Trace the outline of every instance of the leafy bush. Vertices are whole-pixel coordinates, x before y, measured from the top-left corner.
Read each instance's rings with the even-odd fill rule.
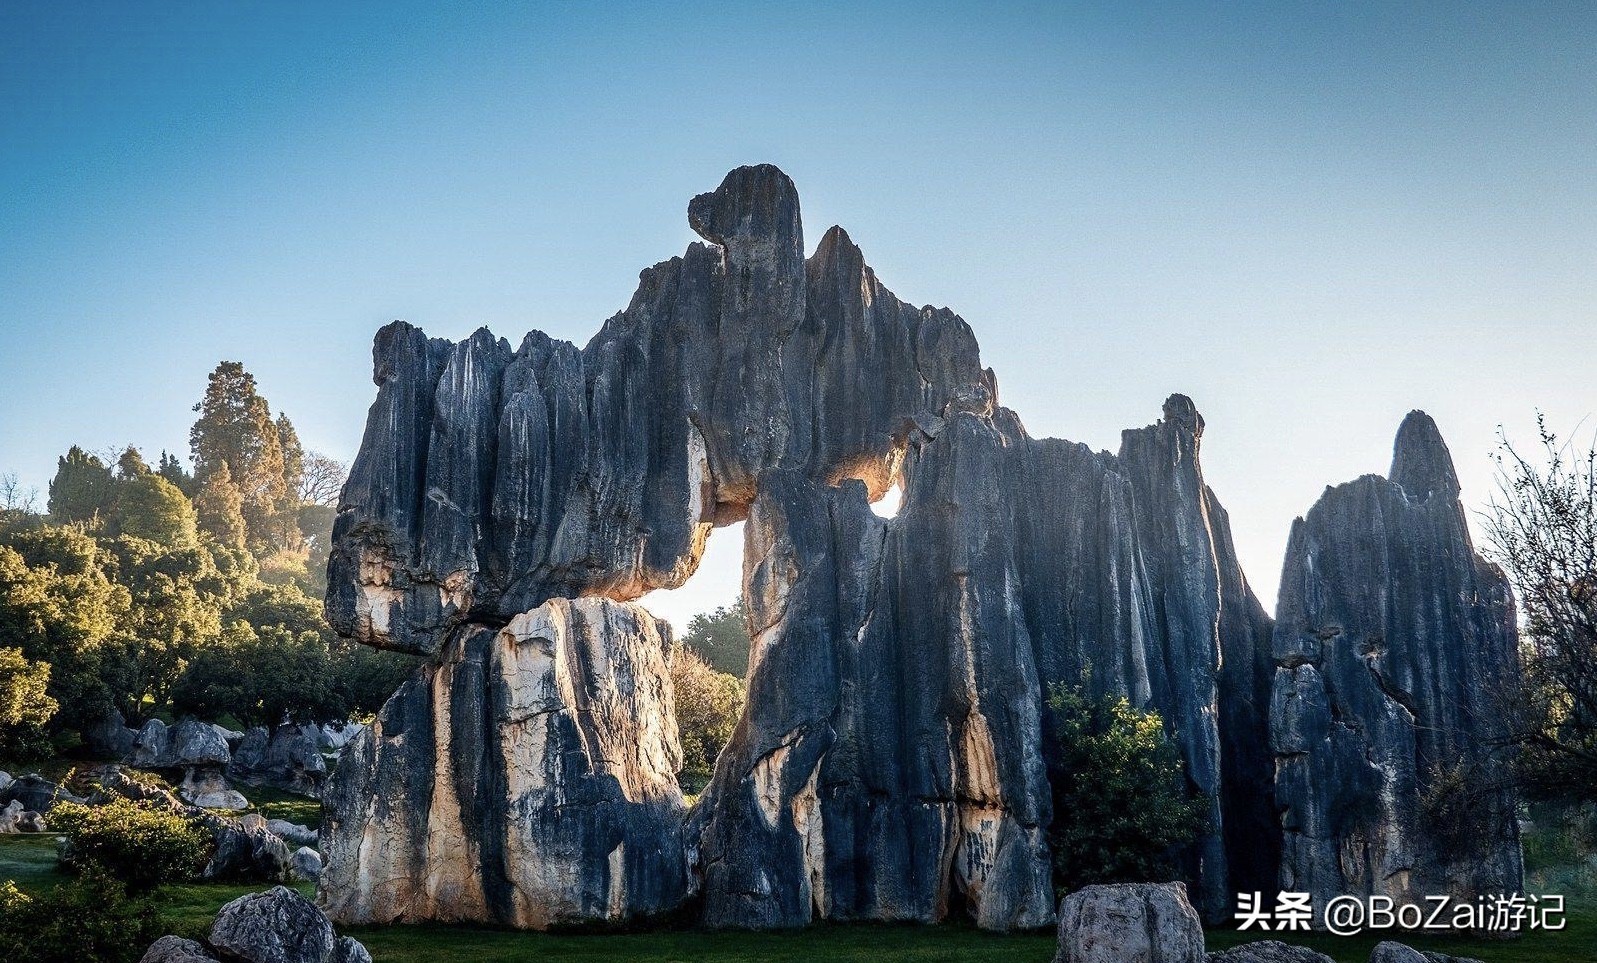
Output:
[[[12,881],[0,882],[0,959],[46,963],[135,963],[149,945],[163,934],[164,928],[155,908],[146,900],[129,898],[126,886],[98,869],[86,869],[80,878],[36,897],[21,892]]]
[[[1167,740],[1159,714],[1137,710],[1123,696],[1090,696],[1082,685],[1053,687],[1049,702],[1057,739],[1058,760],[1052,777],[1054,818],[1050,831],[1056,884],[1061,894],[1095,883],[1166,881],[1176,877],[1175,851],[1205,831],[1207,805],[1187,793],[1182,762],[1174,746]]]
[[[68,838],[63,861],[69,868],[86,874],[98,868],[136,892],[146,892],[164,883],[193,880],[208,861],[212,844],[210,834],[194,818],[152,804],[117,798],[99,807],[59,802],[48,814],[49,827]]]
[[[729,674],[717,671],[691,649],[679,647],[672,654],[670,670],[675,693],[676,715],[684,761],[683,772],[688,781],[701,782],[709,776],[717,756],[729,739],[743,708],[745,693],[741,680]]]

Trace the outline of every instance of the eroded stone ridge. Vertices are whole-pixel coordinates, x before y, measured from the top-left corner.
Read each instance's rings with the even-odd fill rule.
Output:
[[[1514,607],[1504,573],[1474,552],[1451,459],[1433,420],[1413,411],[1398,431],[1390,479],[1372,475],[1327,490],[1317,504],[1292,526],[1274,635],[1275,674],[1271,742],[1277,764],[1277,799],[1283,814],[1282,887],[1314,894],[1316,906],[1341,893],[1389,895],[1403,902],[1439,892],[1463,896],[1519,890],[1523,877],[1513,799],[1503,778],[1504,759],[1494,753],[1501,717],[1492,696],[1518,672]]]
[[[603,599],[559,599],[517,617],[501,629],[467,626],[453,632],[436,663],[426,666],[389,700],[375,722],[352,742],[326,794],[322,836],[327,862],[318,893],[333,918],[350,923],[473,921],[539,928],[588,920],[617,920],[661,912],[677,906],[689,890],[682,827],[685,806],[674,775],[681,766],[673,696],[664,656],[669,637],[646,611],[634,605]]]
[[[433,655],[346,754],[327,796],[331,828],[321,897],[339,921],[471,919],[534,927],[641,916],[691,904],[712,926],[779,927],[821,918],[936,921],[961,912],[992,929],[1036,927],[1052,921],[1049,688],[1077,683],[1159,712],[1184,759],[1191,790],[1210,800],[1209,833],[1183,855],[1196,906],[1212,921],[1228,916],[1237,891],[1274,891],[1283,857],[1274,794],[1283,712],[1271,621],[1242,576],[1224,510],[1204,481],[1199,455],[1204,423],[1190,399],[1172,395],[1155,425],[1124,432],[1117,454],[1029,435],[1002,405],[967,325],[948,310],[907,306],[882,286],[845,233],[833,227],[805,260],[796,192],[778,169],[742,167],[690,205],[689,221],[705,241],[642,273],[637,294],[582,350],[534,331],[515,349],[483,330],[454,345],[397,322],[380,331],[374,351],[378,398],[341,504],[329,569],[328,618],[340,632],[370,644]],[[675,784],[675,732],[656,626],[626,600],[689,578],[713,526],[746,518],[743,585],[753,638],[747,710],[687,822]],[[1399,496],[1457,504],[1433,450],[1401,456]],[[1420,553],[1462,533],[1411,527],[1391,536]],[[883,521],[868,506],[898,480],[905,490],[898,517]],[[1460,613],[1439,589],[1433,606]]]
[[[431,654],[453,626],[468,621],[502,621],[555,597],[635,598],[654,588],[680,586],[694,570],[711,526],[743,517],[765,468],[793,468],[830,481],[863,478],[875,498],[888,488],[915,417],[936,414],[956,388],[981,379],[978,347],[966,323],[946,309],[911,308],[881,286],[845,233],[834,227],[806,262],[796,190],[779,169],[765,165],[734,170],[716,191],[693,199],[689,221],[708,242],[642,272],[635,297],[582,350],[533,331],[515,350],[483,329],[458,345],[434,339],[399,321],[380,331],[373,352],[378,395],[340,507],[329,571],[328,618],[339,632],[375,645]]]

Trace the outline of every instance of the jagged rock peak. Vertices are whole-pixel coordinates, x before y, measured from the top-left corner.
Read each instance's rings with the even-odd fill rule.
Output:
[[[1437,492],[1448,498],[1457,497],[1461,489],[1449,450],[1434,420],[1422,410],[1412,410],[1404,419],[1395,438],[1393,459],[1389,479],[1400,486],[1413,499],[1424,499]]]
[[[1169,396],[1164,403],[1162,408],[1163,420],[1167,423],[1190,433],[1196,438],[1201,438],[1204,427],[1204,421],[1193,400],[1184,394],[1176,393]]]
[[[790,177],[774,165],[762,164],[740,167],[728,173],[715,191],[698,195],[689,203],[688,218],[693,230],[712,243],[726,247],[740,240],[757,239],[769,244],[773,252],[799,261],[803,261],[803,237],[798,193]]]

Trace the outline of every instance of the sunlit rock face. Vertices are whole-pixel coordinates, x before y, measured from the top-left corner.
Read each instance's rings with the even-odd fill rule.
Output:
[[[477,920],[535,927],[691,910],[713,926],[792,927],[818,918],[934,921],[961,914],[992,930],[1044,926],[1054,917],[1050,871],[1051,686],[1078,683],[1158,712],[1184,760],[1191,790],[1209,800],[1210,832],[1182,854],[1195,905],[1211,921],[1227,916],[1237,891],[1270,891],[1314,835],[1298,825],[1284,857],[1275,807],[1277,766],[1286,776],[1282,804],[1321,814],[1363,784],[1339,748],[1319,770],[1283,740],[1316,724],[1283,696],[1282,670],[1307,704],[1332,692],[1300,672],[1325,660],[1272,653],[1272,624],[1241,574],[1224,514],[1198,461],[1204,423],[1189,398],[1171,396],[1156,424],[1124,432],[1117,454],[1027,435],[1015,413],[1001,407],[968,326],[949,310],[908,306],[882,286],[843,230],[833,227],[806,260],[796,191],[777,168],[741,167],[688,208],[702,243],[643,272],[633,300],[582,349],[533,331],[516,348],[484,331],[450,344],[397,321],[379,332],[374,351],[378,395],[339,510],[329,566],[328,618],[339,632],[368,644],[432,656],[345,755],[327,795],[329,841],[320,897],[339,921]],[[713,527],[747,517],[743,583],[754,640],[746,711],[691,817],[680,804],[673,714],[657,626],[626,601],[690,577]],[[1487,630],[1476,600],[1506,593],[1470,552],[1453,491],[1419,485],[1446,457],[1421,444],[1400,459],[1388,513],[1421,520],[1377,532],[1417,566],[1436,548],[1451,562],[1404,611]],[[1354,575],[1319,588],[1324,567],[1307,567],[1282,640],[1298,640],[1303,606],[1344,594],[1369,610]],[[868,505],[896,483],[904,485],[900,514],[884,521]],[[1357,571],[1388,577],[1389,558],[1338,550]],[[1420,660],[1462,690],[1476,681],[1434,653]],[[1348,538],[1369,520],[1350,506],[1326,538]],[[1491,630],[1492,647],[1512,638],[1511,619]],[[1454,747],[1475,746],[1483,734],[1466,726]],[[1439,629],[1426,645],[1453,645]]]
[[[1369,475],[1328,490],[1293,527],[1284,569],[1274,642],[1276,669],[1271,724],[1284,832],[1282,887],[1315,893],[1317,905],[1340,893],[1388,895],[1403,901],[1431,894],[1469,895],[1519,890],[1523,880],[1513,796],[1502,790],[1504,761],[1491,750],[1502,719],[1492,696],[1518,672],[1513,602],[1503,573],[1476,554],[1468,532],[1452,460],[1432,419],[1413,411],[1398,432],[1390,478]]]
[[[501,629],[472,625],[453,632],[434,662],[406,683],[347,750],[326,793],[322,840],[328,863],[319,885],[319,899],[334,918],[347,923],[436,920],[487,922],[538,928],[579,921],[619,920],[662,912],[677,906],[689,890],[681,826],[685,806],[674,775],[682,764],[665,651],[669,636],[641,607],[603,599],[560,599],[517,616]]]
[[[713,192],[693,199],[688,220],[707,242],[644,271],[632,302],[581,349],[533,331],[516,349],[482,330],[457,345],[434,339],[399,321],[380,331],[374,350],[374,379],[380,388],[339,510],[329,571],[328,619],[340,633],[379,646],[431,654],[456,624],[501,621],[552,598],[598,595],[624,600],[683,583],[695,568],[712,524],[740,519],[754,498],[758,474],[769,468],[796,469],[827,481],[862,478],[875,498],[889,487],[914,417],[938,411],[956,388],[980,379],[978,347],[967,325],[950,311],[904,305],[880,285],[844,232],[834,228],[806,262],[796,192],[784,173],[765,165],[737,169]]]
[[[754,635],[748,710],[694,816],[702,866],[706,919],[715,925],[792,926],[817,918],[936,921],[960,906],[985,928],[1006,929],[1043,926],[1053,915],[1047,830],[1050,822],[1048,687],[1078,682],[1160,712],[1185,759],[1193,790],[1210,798],[1213,833],[1192,849],[1189,866],[1215,919],[1228,912],[1230,852],[1241,853],[1242,879],[1272,885],[1276,835],[1268,821],[1270,758],[1258,751],[1227,766],[1231,743],[1264,743],[1269,623],[1238,571],[1224,515],[1205,486],[1196,460],[1202,424],[1188,399],[1172,397],[1159,424],[1126,433],[1118,457],[1061,441],[1029,439],[1012,412],[994,405],[991,379],[960,393],[908,440],[904,504],[890,522],[870,514],[862,484],[832,487],[790,474],[763,475],[746,531],[744,594]],[[1240,799],[1241,821],[1259,832],[1226,846],[1227,793]],[[1223,688],[1238,704],[1226,717],[1238,729],[1222,740],[1216,706]],[[1243,661],[1233,680],[1220,670],[1223,649]],[[1261,868],[1245,854],[1249,846],[1270,854]]]

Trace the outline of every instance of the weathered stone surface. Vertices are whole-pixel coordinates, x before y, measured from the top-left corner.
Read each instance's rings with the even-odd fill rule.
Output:
[[[905,306],[879,285],[846,235],[834,229],[806,263],[796,193],[784,173],[765,165],[734,170],[716,191],[693,199],[688,220],[707,242],[643,272],[630,306],[609,320],[583,350],[534,332],[515,351],[483,330],[457,345],[436,341],[399,322],[380,332],[374,351],[378,397],[342,500],[329,569],[328,617],[338,631],[376,645],[430,653],[461,622],[504,620],[552,598],[600,594],[622,600],[681,583],[693,572],[711,524],[741,518],[755,496],[755,479],[766,467],[802,468],[829,481],[861,476],[876,495],[888,488],[912,418],[939,410],[955,388],[980,379],[976,342],[964,322],[948,311]]]
[[[202,809],[223,810],[241,810],[249,807],[249,802],[243,795],[229,785],[220,770],[208,767],[200,768],[196,767],[186,770],[185,777],[178,790],[180,796],[189,803]]]
[[[0,834],[11,834],[24,831],[21,824],[26,810],[21,802],[13,800],[0,807]]]
[[[323,870],[323,862],[319,852],[308,846],[302,846],[293,852],[291,859],[291,870],[296,879],[315,882],[320,877]]]
[[[717,925],[792,926],[816,917],[937,920],[961,903],[981,925],[997,929],[1041,925],[1051,916],[1045,691],[1052,683],[1085,683],[1161,712],[1184,756],[1194,791],[1211,798],[1214,833],[1194,848],[1191,869],[1216,920],[1229,914],[1228,851],[1264,850],[1268,859],[1243,857],[1239,880],[1263,888],[1274,884],[1276,834],[1269,809],[1270,757],[1265,753],[1269,622],[1239,573],[1224,513],[1204,484],[1196,458],[1202,424],[1187,398],[1172,397],[1160,424],[1126,433],[1118,458],[1064,442],[1028,439],[1011,412],[993,405],[990,382],[960,394],[937,421],[912,437],[904,464],[906,490],[899,515],[884,523],[869,512],[863,488],[830,488],[793,472],[762,475],[746,536],[744,596],[755,635],[747,717],[736,732],[694,817],[702,852],[706,919]],[[1227,715],[1235,748],[1221,743],[1215,708],[1223,684],[1237,703]],[[1226,837],[1220,801],[1234,795],[1243,830]],[[1241,663],[1229,680],[1220,675],[1223,650]]]
[[[602,599],[560,599],[518,616],[502,629],[470,626],[453,634],[439,663],[424,667],[388,702],[372,727],[356,737],[326,792],[322,842],[327,861],[318,896],[335,920],[350,923],[468,919],[539,928],[566,922],[634,917],[668,910],[679,903],[689,889],[681,828],[684,805],[675,777],[681,758],[661,630],[641,607]]]
[[[326,751],[341,752],[354,737],[365,728],[364,724],[352,722],[323,724],[318,731],[317,740],[320,748]]]
[[[136,768],[158,770],[191,767],[225,767],[232,758],[227,742],[213,726],[191,719],[185,719],[170,727],[158,719],[152,719],[137,733],[127,763]]]
[[[216,850],[201,876],[209,880],[231,880],[249,882],[283,882],[291,878],[291,856],[289,848],[283,840],[268,830],[264,818],[254,813],[235,819],[213,819],[210,823]]]
[[[0,792],[0,804],[18,802],[24,810],[34,812],[48,812],[59,800],[81,803],[86,801],[36,773],[31,773],[13,780]]]
[[[1206,958],[1201,920],[1188,901],[1184,885],[1178,883],[1157,884],[1125,884],[1090,886],[1066,896],[1059,906],[1058,945],[1054,963],[1204,963]]]
[[[1173,397],[1160,424],[1126,434],[1119,457],[1026,436],[1014,414],[1000,407],[968,326],[947,310],[905,306],[879,283],[846,233],[834,227],[806,261],[796,195],[785,175],[768,167],[740,169],[690,205],[689,221],[707,242],[642,273],[634,300],[581,350],[534,332],[514,351],[484,331],[453,345],[396,322],[380,332],[374,351],[378,397],[342,504],[329,571],[328,617],[341,632],[371,644],[437,654],[452,666],[467,643],[552,597],[602,595],[624,600],[691,575],[710,527],[752,514],[744,573],[758,636],[748,712],[689,831],[705,883],[704,916],[715,925],[792,926],[814,917],[939,920],[959,906],[990,928],[1039,926],[1051,920],[1045,694],[1048,684],[1082,680],[1161,712],[1184,755],[1193,790],[1210,797],[1212,832],[1188,859],[1209,915],[1225,916],[1236,884],[1272,890],[1277,861],[1267,734],[1270,624],[1237,567],[1226,521],[1196,463],[1202,424],[1189,400]],[[415,740],[386,749],[385,775],[349,776],[335,809],[357,804],[357,795],[455,779],[447,755]],[[437,722],[438,667],[398,695],[385,716]],[[455,849],[406,856],[409,876],[477,877]],[[902,476],[908,493],[901,519],[883,525],[865,506]],[[366,873],[339,869],[346,853],[329,849],[329,895]],[[451,897],[407,903],[414,919],[453,911]],[[349,760],[350,772],[375,766],[375,739]],[[426,806],[398,806],[420,827]],[[465,918],[513,916],[474,908]]]
[[[77,770],[71,786],[84,796],[90,805],[98,805],[119,798],[150,802],[171,810],[185,809],[185,802],[153,777],[134,778],[119,764],[104,764]]]
[[[254,727],[244,733],[235,750],[227,772],[230,777],[247,785],[267,786],[289,792],[313,796],[318,795],[327,773],[327,766],[320,750],[320,729],[310,725],[283,724],[268,732],[265,727]]]
[[[1331,957],[1308,948],[1284,943],[1273,940],[1263,940],[1243,944],[1223,951],[1211,952],[1207,954],[1208,963],[1336,963]]]
[[[342,919],[471,919],[531,926],[665,911],[701,884],[704,920],[718,926],[789,926],[820,918],[936,920],[963,911],[990,929],[1044,925],[1051,917],[1048,687],[1079,682],[1159,712],[1185,763],[1190,790],[1209,800],[1210,833],[1184,853],[1184,871],[1207,918],[1229,916],[1237,890],[1275,892],[1280,867],[1304,858],[1302,826],[1284,854],[1275,804],[1277,766],[1297,781],[1304,751],[1279,747],[1316,723],[1287,703],[1326,687],[1291,675],[1311,662],[1280,649],[1300,629],[1276,630],[1239,568],[1227,520],[1198,463],[1204,423],[1189,398],[1171,396],[1158,423],[1124,433],[1118,454],[1030,436],[1002,406],[967,325],[947,310],[905,306],[879,283],[845,233],[834,227],[806,260],[796,192],[780,170],[742,167],[689,206],[689,221],[705,242],[643,272],[634,299],[582,349],[533,331],[516,348],[484,331],[450,344],[397,321],[379,332],[373,355],[378,394],[339,512],[329,566],[328,620],[347,637],[434,657],[348,748],[332,788],[322,900]],[[591,788],[608,765],[572,736],[584,724],[615,732],[642,722],[623,699],[571,723],[565,696],[536,718],[507,715],[531,682],[495,682],[529,645],[522,621],[541,610],[624,601],[691,576],[711,527],[747,517],[744,586],[754,638],[747,709],[684,836],[667,767],[651,761],[649,781],[670,790],[644,800]],[[1443,452],[1417,445],[1401,453],[1393,478],[1404,502],[1456,499]],[[884,523],[867,506],[897,479],[906,487],[900,516]],[[615,659],[640,629],[608,627],[591,647]],[[1419,525],[1391,536],[1420,558],[1434,533]],[[624,657],[647,689],[664,667]],[[613,848],[646,826],[654,849]],[[555,805],[575,785],[602,802]],[[563,752],[573,768],[554,781],[548,761]],[[1454,618],[1462,604],[1436,594],[1434,610]],[[635,858],[655,875],[633,880]]]
[[[317,846],[318,832],[300,824],[293,823],[283,819],[268,819],[266,825],[269,830],[283,839],[288,843],[295,846]]]
[[[128,756],[132,751],[137,732],[127,726],[125,717],[116,708],[109,708],[99,719],[84,728],[81,733],[86,751],[95,758],[121,761]]]
[[[1426,955],[1404,944],[1394,941],[1384,941],[1377,944],[1372,951],[1370,958],[1370,963],[1429,963]]]
[[[316,905],[288,887],[278,886],[264,892],[247,894],[223,906],[211,928],[208,941],[213,948],[241,963],[329,963],[333,960],[337,938],[332,924]]]
[[[280,885],[267,891],[247,894],[223,906],[213,923],[205,943],[168,935],[151,944],[140,963],[246,963],[371,963],[371,957],[362,944],[350,937],[337,937],[331,922],[314,904],[292,889]]]
[[[1513,603],[1504,574],[1473,551],[1449,454],[1431,418],[1413,411],[1397,433],[1391,479],[1371,475],[1327,490],[1315,507],[1292,527],[1273,642],[1276,663],[1270,738],[1277,764],[1277,800],[1283,814],[1282,889],[1310,892],[1319,907],[1336,894],[1383,894],[1407,903],[1429,894],[1469,895],[1520,890],[1522,870],[1513,796],[1501,787],[1504,761],[1492,751],[1500,717],[1491,694],[1518,671]]]
[[[335,946],[331,963],[372,963],[372,957],[363,944],[351,937],[340,937]]]
[[[218,963],[205,946],[193,940],[170,935],[160,938],[151,945],[140,959],[140,963]]]

